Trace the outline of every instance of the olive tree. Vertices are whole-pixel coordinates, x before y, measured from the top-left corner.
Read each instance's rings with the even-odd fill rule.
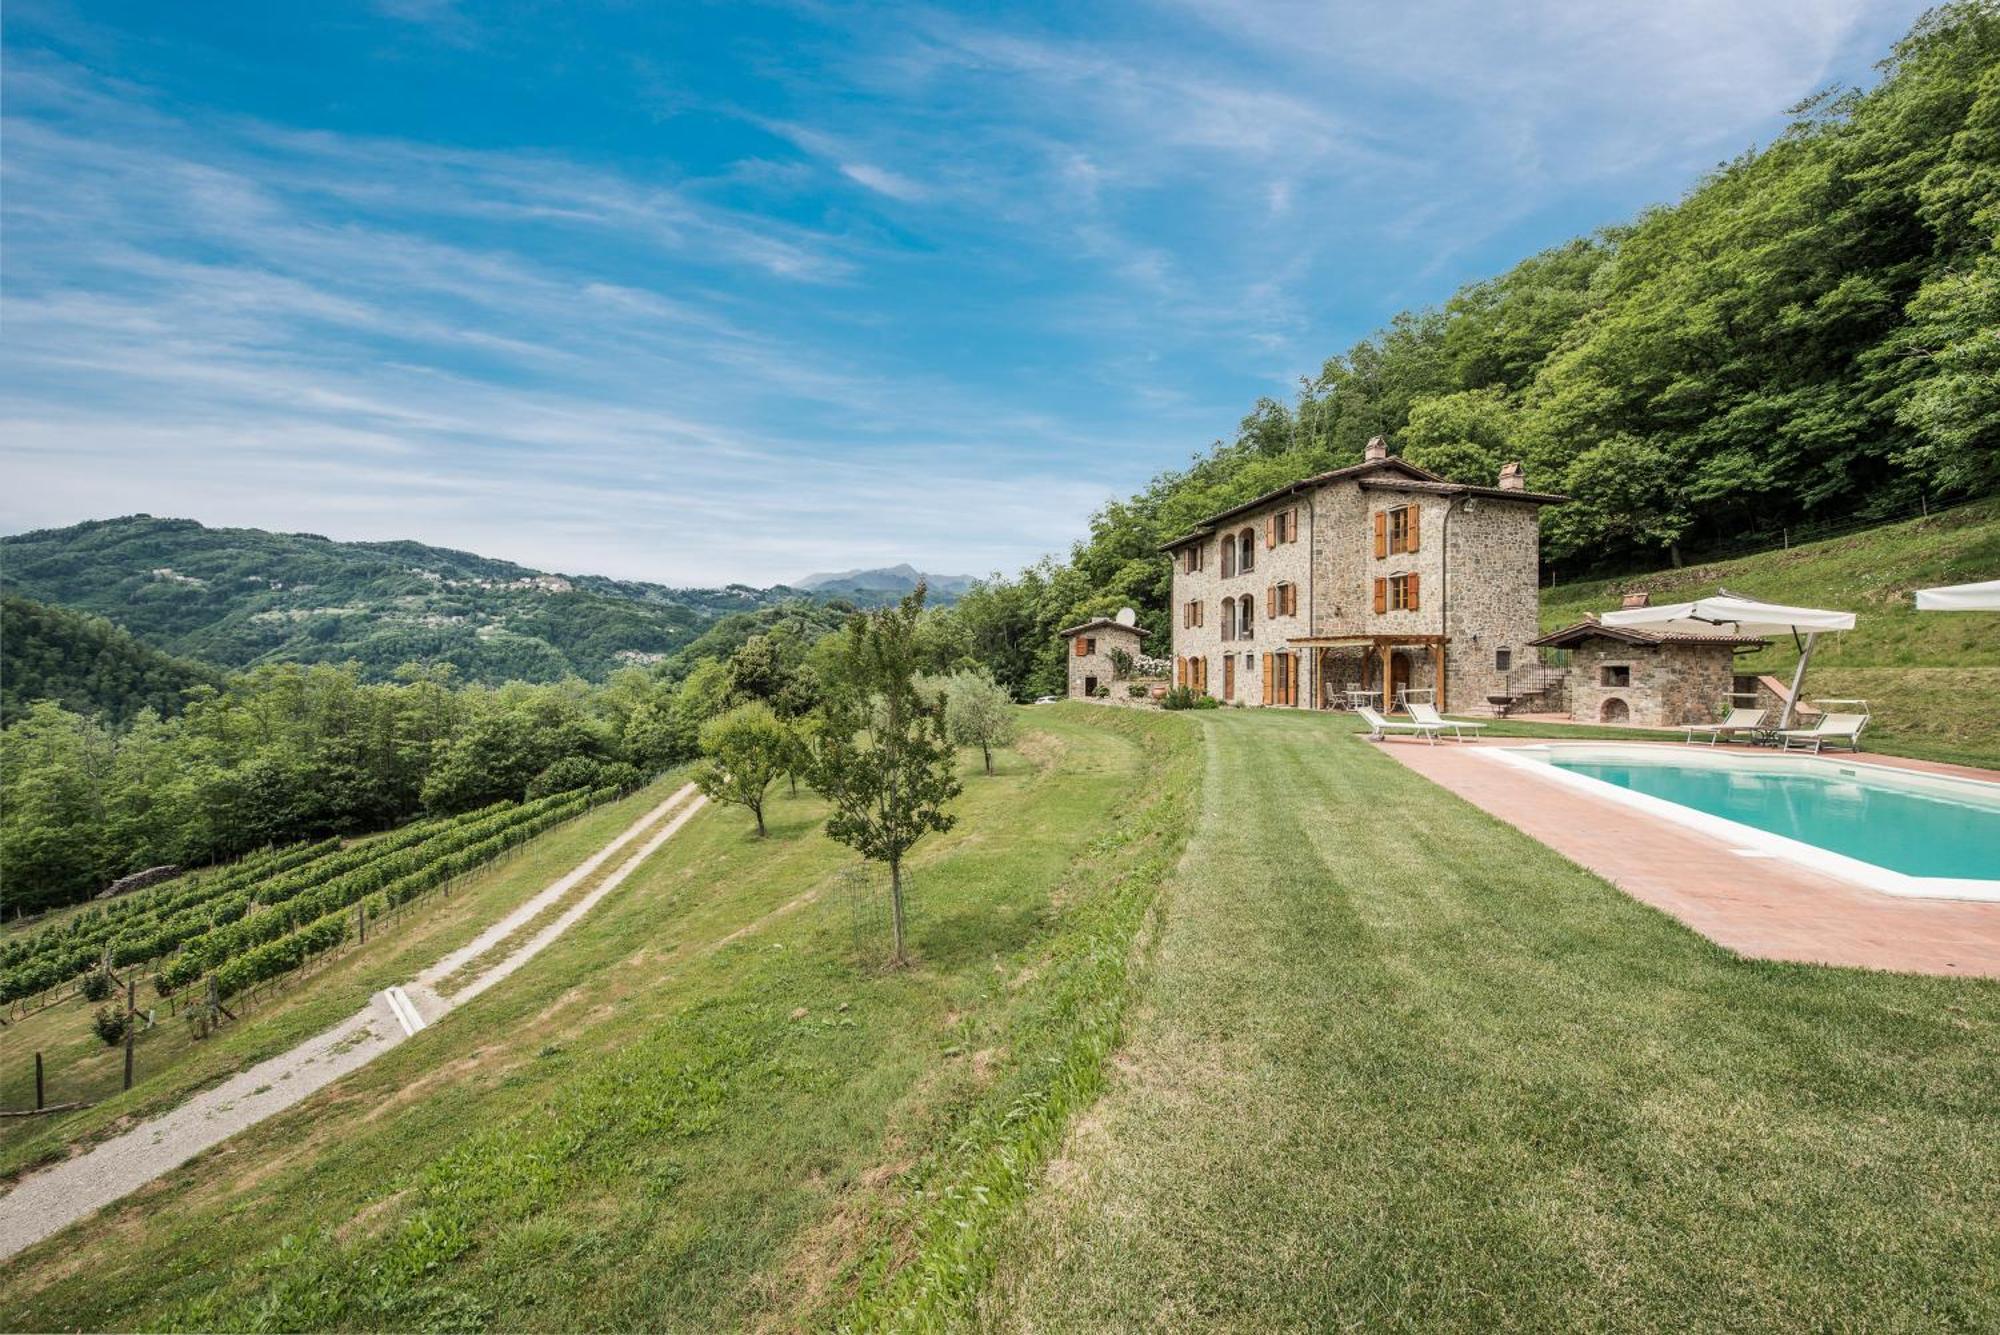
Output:
[[[951,741],[959,746],[981,749],[985,773],[993,774],[992,749],[1012,740],[1016,732],[1017,712],[1009,693],[994,681],[989,673],[982,669],[955,673],[946,683],[944,696],[946,728]]]
[[[701,730],[700,742],[704,758],[694,777],[701,791],[711,799],[747,807],[755,817],[757,836],[765,836],[764,804],[770,784],[784,772],[792,745],[791,734],[767,704],[752,701],[708,722]]]

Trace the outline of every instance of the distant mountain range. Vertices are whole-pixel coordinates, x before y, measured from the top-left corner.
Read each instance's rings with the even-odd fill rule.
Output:
[[[928,600],[939,604],[954,601],[976,581],[972,576],[923,573],[906,563],[890,567],[811,574],[793,583],[792,587],[824,596],[837,596],[874,601],[885,598],[899,598],[913,590],[920,581],[926,585]]]
[[[803,600],[874,605],[898,598],[921,577],[909,567],[826,576],[814,587],[678,589],[645,582],[546,572],[479,555],[412,542],[336,542],[320,536],[205,526],[195,521],[137,515],[0,538],[0,590],[105,618],[165,653],[233,669],[273,662],[359,662],[370,677],[386,677],[405,661],[450,662],[468,679],[548,681],[574,674],[597,680],[622,666],[657,664],[726,616]],[[968,581],[944,577],[931,585],[938,601],[949,601]]]

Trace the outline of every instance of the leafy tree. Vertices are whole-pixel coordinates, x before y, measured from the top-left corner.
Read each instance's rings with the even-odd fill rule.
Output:
[[[754,815],[758,838],[766,835],[764,808],[769,785],[785,771],[790,760],[793,737],[769,706],[759,700],[739,706],[704,726],[700,743],[705,760],[694,775],[701,791],[712,799],[745,807]]]
[[[946,683],[944,697],[945,723],[950,740],[957,746],[977,747],[981,750],[985,773],[993,773],[992,749],[1013,740],[1018,722],[1016,708],[1009,694],[983,670],[956,672]]]
[[[856,616],[839,638],[831,665],[835,692],[817,743],[812,785],[835,806],[826,831],[870,860],[888,864],[890,876],[895,961],[906,962],[903,862],[909,850],[925,833],[948,830],[955,820],[944,807],[963,790],[954,773],[954,752],[946,732],[943,707],[916,686],[921,656],[917,630],[926,591],[921,586],[898,606]]]

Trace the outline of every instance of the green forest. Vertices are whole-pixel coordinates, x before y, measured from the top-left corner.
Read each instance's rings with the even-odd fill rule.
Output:
[[[97,714],[114,724],[128,723],[144,709],[166,716],[178,713],[192,687],[221,685],[222,674],[212,667],[159,652],[105,619],[10,596],[0,600],[0,725],[15,723],[35,700],[53,700],[76,712]]]

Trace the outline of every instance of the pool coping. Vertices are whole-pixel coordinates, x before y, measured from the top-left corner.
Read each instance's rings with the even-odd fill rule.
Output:
[[[1658,744],[1583,741],[1540,740],[1524,745],[1482,749],[1476,754],[1554,782],[1698,831],[1730,844],[1739,856],[1781,859],[1877,892],[1907,898],[2000,903],[2000,880],[1913,876],[1707,812],[1558,767],[1522,754],[1529,751],[1562,751],[1657,755],[1666,748]],[[1919,776],[1944,784],[1977,784],[2000,791],[2000,785],[1986,780],[1894,766],[1874,766],[1850,756],[1800,755],[1783,761],[1775,752],[1713,751],[1703,747],[1689,756],[1726,769],[1735,761],[1762,761],[1820,769],[1856,764],[1887,774]]]
[[[2000,903],[1887,895],[1783,858],[1742,857],[1735,842],[1606,798],[1601,791],[1538,782],[1551,770],[1493,763],[1484,753],[1550,741],[1546,738],[1488,738],[1473,744],[1431,746],[1399,739],[1365,744],[1356,736],[1349,744],[1363,744],[1607,882],[1634,900],[1671,917],[1722,948],[1744,959],[1909,972],[2000,983]],[[2000,773],[1864,752],[1861,763],[1994,781]],[[1628,744],[1682,750],[1680,741]]]

